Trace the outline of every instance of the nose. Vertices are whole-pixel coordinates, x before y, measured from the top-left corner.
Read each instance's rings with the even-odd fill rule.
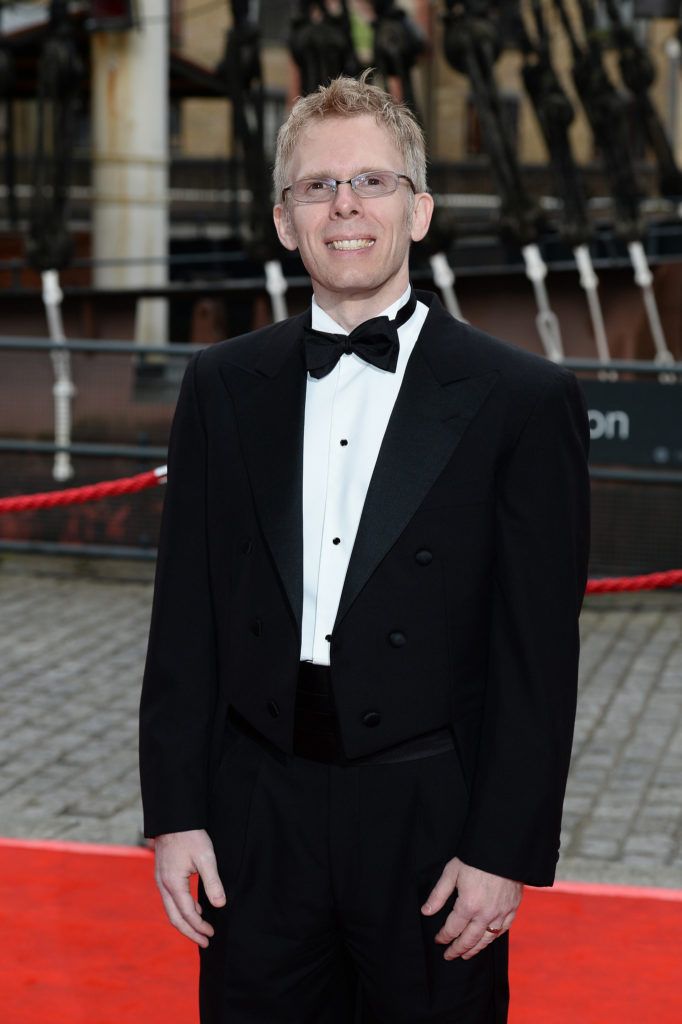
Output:
[[[347,217],[359,213],[359,202],[357,196],[351,187],[350,183],[345,182],[337,186],[335,194],[330,204],[330,217]]]

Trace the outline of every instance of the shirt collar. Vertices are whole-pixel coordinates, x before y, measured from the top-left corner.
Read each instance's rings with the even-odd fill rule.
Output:
[[[321,308],[313,295],[311,306],[311,327],[316,330],[337,334],[348,335],[350,332],[335,322],[332,317]],[[402,306],[408,301],[411,291],[411,284],[409,284],[401,296],[376,316],[386,316],[390,319],[394,319]]]

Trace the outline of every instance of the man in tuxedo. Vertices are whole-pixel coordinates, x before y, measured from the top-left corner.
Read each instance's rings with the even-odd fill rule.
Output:
[[[579,614],[585,584],[588,540],[587,419],[576,380],[568,371],[453,320],[432,294],[410,290],[408,248],[427,233],[434,202],[427,191],[423,137],[411,113],[365,81],[342,78],[298,101],[278,137],[274,217],[283,246],[299,251],[313,283],[313,305],[305,314],[199,352],[187,366],[172,430],[153,611],[141,706],[141,767],[146,835],[155,837],[157,880],[170,921],[201,948],[200,1004],[203,1024],[351,1024],[357,1012],[366,1024],[500,1024],[508,1018],[507,939],[525,884],[552,885],[575,712]],[[198,899],[189,890],[194,873],[200,876]]]

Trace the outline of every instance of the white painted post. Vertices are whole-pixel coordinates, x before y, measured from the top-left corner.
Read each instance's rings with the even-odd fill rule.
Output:
[[[599,295],[599,282],[594,267],[588,244],[581,244],[573,248],[574,255],[579,273],[580,283],[586,294],[593,330],[598,357],[601,363],[606,364],[610,363],[611,358]],[[612,371],[600,371],[599,379],[617,379],[617,374]]]
[[[674,363],[674,357],[668,347],[653,287],[653,277],[644,248],[640,240],[628,242],[628,249],[634,272],[635,281],[641,290],[648,321],[655,348],[655,362],[665,366]],[[664,383],[675,383],[675,374],[659,374],[659,380]]]
[[[550,306],[545,281],[547,274],[547,267],[537,244],[532,243],[521,247],[525,265],[526,275],[532,284],[534,290],[537,308],[536,321],[537,330],[544,347],[547,358],[555,362],[563,362],[564,355],[562,339],[558,318]]]
[[[440,289],[446,308],[451,315],[463,322],[467,323],[461,311],[455,290],[455,274],[444,252],[439,252],[431,255],[429,260],[435,285]]]
[[[158,286],[167,284],[168,222],[168,4],[165,0],[137,0],[138,26],[126,32],[93,32],[92,41],[93,216],[93,255],[96,259],[137,260],[154,257],[155,263],[133,262],[96,268],[94,284],[103,288]],[[147,345],[168,342],[167,300],[153,298],[138,300],[134,339]]]
[[[68,448],[71,443],[72,409],[71,404],[76,392],[71,370],[70,354],[68,350],[53,349],[51,353],[54,377],[53,391],[55,432],[55,444]],[[66,341],[61,312],[63,298],[58,271],[51,269],[41,273],[43,302],[45,308],[50,340],[62,346]],[[69,451],[56,451],[53,463],[53,479],[62,482],[74,477],[74,469]]]

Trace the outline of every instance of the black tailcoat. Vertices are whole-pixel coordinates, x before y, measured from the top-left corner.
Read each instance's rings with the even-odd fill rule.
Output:
[[[571,748],[578,666],[578,617],[586,580],[589,525],[588,424],[577,380],[568,371],[453,320],[433,295],[417,294],[431,308],[411,357],[386,431],[366,498],[330,641],[332,679],[345,753],[352,759],[451,723],[470,801],[458,856],[481,869],[536,885],[552,883],[558,854],[561,811]],[[153,611],[141,706],[141,768],[146,835],[206,827],[208,802],[230,704],[281,750],[291,753],[296,680],[300,656],[303,577],[302,469],[306,382],[299,316],[197,353],[187,368],[172,429]]]

